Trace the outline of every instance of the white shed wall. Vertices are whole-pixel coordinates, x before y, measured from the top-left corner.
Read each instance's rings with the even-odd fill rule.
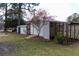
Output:
[[[49,29],[50,31],[49,26],[49,22],[47,22],[47,24],[42,27],[40,34],[40,36],[42,36],[46,39],[50,39],[50,36]],[[38,34],[36,29],[34,28],[32,24],[31,25],[31,34],[37,35]]]
[[[18,27],[20,27],[20,34],[27,34],[27,30],[26,25],[21,25],[17,27],[17,33],[18,31]]]

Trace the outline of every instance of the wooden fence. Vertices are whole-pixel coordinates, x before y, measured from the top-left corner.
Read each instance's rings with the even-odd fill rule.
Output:
[[[66,36],[66,39],[79,39],[79,23],[73,23],[69,24],[65,22],[54,22],[52,23],[54,27],[54,35],[56,35],[59,31],[59,33],[63,33],[64,35],[65,38]]]

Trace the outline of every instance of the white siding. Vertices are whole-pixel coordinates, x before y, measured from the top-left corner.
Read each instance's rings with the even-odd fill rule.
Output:
[[[20,34],[27,34],[27,30],[26,25],[21,25],[17,27],[17,33],[18,31],[18,27],[20,27]]]
[[[50,36],[49,31],[49,22],[47,22],[47,24],[42,27],[40,34],[40,36],[42,36],[46,39],[47,39],[51,38],[48,36]],[[38,34],[37,31],[33,26],[32,24],[31,27],[31,34],[37,35]]]
[[[20,30],[21,30],[20,33],[23,34],[27,34],[26,30],[27,32],[26,27],[21,27]]]

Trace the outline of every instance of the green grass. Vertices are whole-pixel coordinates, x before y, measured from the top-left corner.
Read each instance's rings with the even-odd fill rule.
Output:
[[[53,41],[42,41],[29,39],[24,38],[27,37],[22,35],[12,34],[8,33],[8,36],[2,37],[0,37],[0,43],[9,44],[17,45],[16,46],[16,50],[8,52],[8,53],[2,55],[7,55],[12,56],[10,55],[17,56],[65,56],[66,54],[66,56],[70,55],[71,56],[75,55],[79,55],[79,46],[71,45],[66,46],[64,45],[60,45]]]

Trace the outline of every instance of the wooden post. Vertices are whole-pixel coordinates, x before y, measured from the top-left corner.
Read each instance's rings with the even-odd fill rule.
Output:
[[[71,23],[70,25],[70,39],[71,37]]]
[[[62,32],[64,35],[64,22],[62,25]]]
[[[74,40],[75,38],[75,23],[74,25]]]
[[[68,24],[66,24],[66,39],[68,45]]]
[[[71,43],[71,28],[72,28],[70,23],[70,33],[69,40]]]
[[[57,33],[56,28],[56,23],[54,23],[55,29],[54,28],[55,32],[55,36],[56,35],[56,31]]]
[[[63,24],[63,30],[62,31],[64,36],[64,22]]]
[[[59,23],[59,34],[60,32],[60,21]]]

